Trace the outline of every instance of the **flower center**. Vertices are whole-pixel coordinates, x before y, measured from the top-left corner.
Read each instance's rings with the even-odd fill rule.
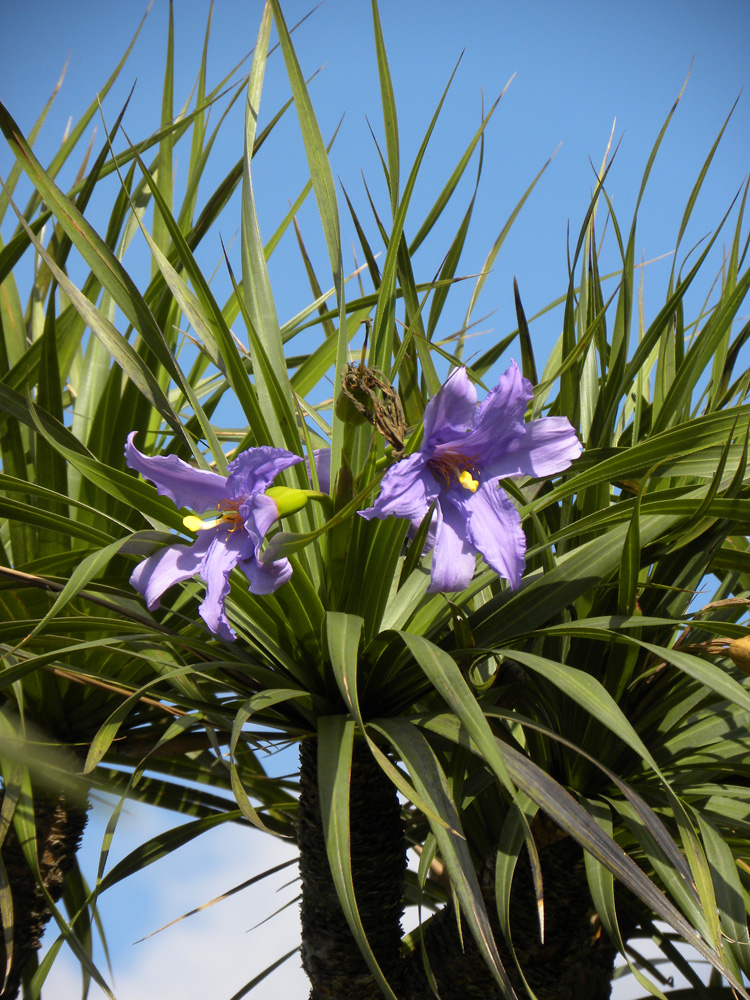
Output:
[[[432,457],[426,464],[435,477],[442,480],[448,489],[457,484],[473,493],[479,488],[479,470],[474,458],[457,451],[447,450]]]
[[[246,498],[237,499],[221,499],[213,510],[205,512],[202,516],[190,515],[183,519],[184,526],[194,532],[213,529],[224,523],[229,523],[231,533],[243,524],[243,518],[239,511],[239,506],[244,503]],[[216,511],[221,512],[219,517],[208,517]]]

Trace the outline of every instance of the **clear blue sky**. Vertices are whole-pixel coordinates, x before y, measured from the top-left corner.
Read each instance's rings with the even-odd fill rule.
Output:
[[[474,0],[381,0],[381,14],[399,111],[403,174],[407,170],[457,59],[464,54],[427,158],[407,233],[413,234],[479,122],[482,94],[488,105],[516,74],[488,130],[482,186],[462,270],[476,273],[512,208],[548,157],[563,144],[520,217],[486,285],[477,316],[492,312],[479,351],[515,327],[511,279],[516,275],[529,316],[566,290],[566,226],[576,235],[595,181],[590,161],[599,166],[615,119],[615,140],[623,139],[607,185],[623,226],[628,224],[649,150],[694,61],[692,75],[656,163],[642,208],[635,254],[653,259],[672,250],[683,208],[708,151],[735,99],[745,88],[706,182],[684,249],[713,230],[746,176],[750,162],[750,65],[747,60],[750,14],[748,0],[632,0],[628,3]],[[234,833],[153,868],[106,907],[119,1000],[196,1000],[206,995],[207,983],[198,979],[200,951],[223,969],[210,995],[227,997],[289,946],[284,921],[295,916],[294,906],[269,926],[277,931],[244,931],[284,901],[243,895],[179,925],[150,945],[130,946],[135,938],[263,869],[268,848],[258,835]],[[27,133],[54,86],[69,52],[67,76],[36,148],[43,163],[55,152],[69,116],[77,117],[106,79],[138,24],[145,5],[132,1],[104,4],[97,0],[5,0],[0,48],[0,97]],[[380,170],[366,118],[381,137],[379,98],[368,3],[364,0],[327,0],[293,36],[306,75],[323,66],[310,89],[325,138],[346,114],[332,157],[333,167],[363,215],[367,216],[361,169],[385,210]],[[156,0],[135,49],[104,111],[111,124],[135,79],[137,83],[124,125],[133,140],[149,133],[159,122],[168,4]],[[269,237],[307,177],[294,117],[289,114],[255,163],[255,188],[264,236]],[[209,84],[216,83],[255,44],[261,0],[216,0],[209,63]],[[188,97],[198,67],[208,6],[206,0],[175,0],[176,108]],[[309,299],[292,238],[284,241],[270,263],[281,321],[294,315]],[[471,194],[465,185],[446,224],[418,259],[422,280],[432,276]],[[240,155],[242,146],[241,104],[229,122],[204,193]],[[263,124],[289,94],[278,54],[269,64],[261,112]],[[279,972],[252,995],[258,1000],[306,995],[303,985]],[[304,235],[325,284],[325,258],[311,203],[301,217]],[[646,302],[658,302],[669,269],[669,260],[646,270]],[[84,857],[87,865],[95,864],[105,811],[96,805]],[[544,359],[560,321],[552,316],[531,329]],[[79,992],[63,965],[47,998],[73,1000]],[[281,0],[290,26],[309,10],[306,0]],[[462,322],[468,287],[446,318],[445,335]],[[235,198],[220,228],[230,241],[240,222]],[[140,819],[127,837],[150,835],[157,819]],[[203,249],[205,267],[220,263],[218,240]],[[7,177],[11,157],[0,147],[0,176]]]
[[[482,93],[489,104],[516,74],[488,130],[483,181],[462,270],[478,271],[492,242],[530,181],[560,143],[560,150],[525,208],[494,267],[476,316],[496,310],[487,325],[500,335],[515,327],[511,278],[516,274],[528,316],[565,291],[566,226],[576,236],[594,183],[591,161],[599,167],[615,119],[615,139],[623,139],[607,184],[622,226],[627,227],[649,150],[695,59],[690,81],[657,160],[642,208],[635,255],[651,259],[670,252],[688,194],[721,124],[749,77],[745,46],[750,29],[750,6],[743,0],[724,0],[708,9],[701,0],[566,3],[427,0],[383,0],[381,13],[399,110],[404,175],[456,61],[464,54],[428,154],[406,232],[413,234],[479,122]],[[70,115],[76,117],[108,75],[143,15],[139,2],[102,5],[89,0],[15,2],[5,15],[0,64],[0,95],[27,132],[53,87],[69,52],[67,77],[38,144],[42,161],[54,151]],[[368,216],[361,169],[385,212],[383,185],[367,119],[380,139],[379,97],[368,4],[365,0],[326,0],[293,36],[306,74],[323,67],[310,88],[324,136],[331,136],[342,114],[346,116],[332,155],[333,167],[363,217]],[[136,87],[124,124],[132,139],[146,135],[159,121],[168,5],[156,0],[130,61],[104,108],[110,124],[135,81]],[[750,145],[750,97],[742,97],[718,153],[683,249],[713,230],[746,175]],[[294,116],[289,114],[254,164],[264,235],[270,236],[307,176]],[[209,65],[210,82],[218,82],[254,45],[261,1],[218,0],[215,11]],[[179,0],[175,5],[176,62],[175,107],[187,98],[197,72],[208,5],[204,0]],[[289,318],[310,299],[291,233],[270,262],[281,320]],[[451,212],[421,254],[422,277],[432,276],[470,196],[469,175]],[[226,159],[216,155],[204,192],[242,152],[240,101],[224,132]],[[262,125],[289,94],[279,53],[270,61],[261,112]],[[324,282],[325,263],[311,200],[299,219]],[[461,325],[470,286],[455,293],[455,309],[446,313],[445,334]],[[559,322],[551,317],[536,326],[540,354],[545,354]],[[646,270],[646,294],[667,279],[669,260]],[[290,26],[309,10],[307,0],[287,0],[283,7]],[[237,231],[236,200],[221,225],[225,242]],[[202,250],[207,268],[221,261],[217,239]],[[344,248],[352,230],[344,208]],[[34,42],[40,20],[44,23],[42,42]],[[5,150],[1,150],[0,173],[7,173]]]

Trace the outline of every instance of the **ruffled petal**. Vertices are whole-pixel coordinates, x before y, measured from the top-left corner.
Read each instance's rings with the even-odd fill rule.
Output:
[[[227,466],[229,497],[235,498],[242,497],[265,491],[280,472],[302,461],[302,457],[285,450],[266,446],[259,446],[247,450],[241,453]]]
[[[222,526],[211,533],[212,539],[201,565],[200,574],[206,585],[206,596],[199,609],[199,613],[210,630],[225,640],[233,641],[236,637],[228,622],[224,603],[230,589],[229,576],[232,570],[240,561],[253,555],[253,543],[245,531],[237,529],[233,531],[227,526]]]
[[[275,501],[264,494],[256,494],[240,507],[240,512],[245,519],[244,524],[245,530],[252,541],[255,555],[257,557],[266,534],[275,521],[279,520],[279,511]]]
[[[525,435],[513,442],[507,453],[484,469],[488,475],[503,477],[524,475],[536,477],[544,477],[556,474],[566,469],[581,455],[583,448],[570,422],[564,417],[548,417],[535,420],[525,424]]]
[[[477,412],[477,395],[476,388],[470,380],[465,368],[461,367],[453,371],[446,382],[438,392],[427,404],[424,415],[424,441],[421,451],[428,459],[436,447],[448,441],[462,440],[473,429]]]
[[[159,607],[162,594],[176,583],[181,583],[199,573],[206,551],[211,543],[213,532],[207,531],[201,533],[192,545],[169,545],[150,556],[136,566],[130,577],[130,586],[135,588],[145,599],[149,612]]]
[[[523,377],[516,363],[512,364],[500,378],[496,387],[490,391],[477,409],[475,429],[463,440],[462,452],[475,459],[478,466],[489,476],[498,475],[494,470],[494,463],[503,458],[507,452],[513,448],[524,433],[524,418],[527,405],[533,394],[531,383]]]
[[[475,552],[467,537],[465,514],[451,502],[443,498],[436,509],[438,514],[431,571],[431,580],[428,589],[429,593],[462,591],[471,583],[476,565]]]
[[[206,551],[211,541],[212,532],[208,531],[200,534],[197,540],[191,545],[177,544],[160,549],[138,565],[130,576],[130,584],[144,597],[149,611],[160,607],[160,599],[164,592],[175,584],[185,581],[199,573]]]
[[[293,568],[289,560],[285,558],[266,563],[260,562],[256,557],[239,561],[239,565],[248,578],[251,593],[260,595],[272,593],[289,580],[292,575]]]
[[[416,453],[397,463],[388,470],[381,483],[381,493],[372,507],[358,512],[367,519],[376,518],[382,519],[392,516],[401,517],[419,523],[426,513],[430,505],[440,492],[440,487],[426,466],[426,458],[420,453]]]
[[[279,518],[279,512],[276,503],[272,498],[262,494],[251,497],[248,503],[241,508],[241,513],[246,514],[245,527],[248,536],[252,541],[252,546],[238,564],[248,578],[251,592],[258,594],[271,594],[290,579],[293,571],[291,563],[285,558],[265,563],[260,562],[260,550],[266,534],[271,527]]]
[[[218,473],[193,468],[175,455],[159,456],[146,456],[137,449],[133,443],[136,432],[132,432],[127,439],[125,454],[127,465],[155,484],[159,494],[168,496],[178,507],[187,507],[195,511],[201,512],[215,508],[220,501],[228,496],[226,478]]]
[[[499,575],[508,580],[513,589],[519,585],[525,566],[526,541],[519,513],[505,492],[497,487],[495,479],[482,485],[465,504],[468,513],[467,534],[472,545],[483,557],[485,562]]]
[[[437,511],[433,509],[430,519],[430,523],[427,532],[424,546],[422,551],[422,555],[426,554],[434,548],[438,519]],[[423,521],[423,519],[416,519],[411,521],[410,526],[407,532],[408,539],[414,539]]]

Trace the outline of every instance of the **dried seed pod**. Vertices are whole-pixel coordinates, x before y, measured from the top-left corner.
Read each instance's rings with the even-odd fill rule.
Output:
[[[398,393],[382,372],[377,368],[371,368],[362,364],[356,365],[349,363],[342,372],[341,389],[336,402],[336,410],[338,417],[348,423],[356,425],[368,421],[386,438],[398,456],[403,450],[406,425],[403,411]]]

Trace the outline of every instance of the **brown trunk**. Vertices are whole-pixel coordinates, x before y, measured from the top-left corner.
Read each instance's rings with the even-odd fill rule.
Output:
[[[13,903],[12,964],[5,985],[0,987],[0,1000],[14,1000],[19,992],[23,970],[38,948],[51,913],[41,890],[25,859],[14,828],[11,823],[0,851],[7,874]],[[64,889],[65,877],[73,865],[87,819],[87,806],[66,799],[66,793],[42,793],[37,794],[34,804],[39,867],[42,881],[54,902],[59,900]],[[0,933],[0,980],[6,963],[6,950],[4,937]],[[0,789],[0,806],[5,792]]]
[[[529,866],[522,854],[513,879],[510,910],[511,931],[517,957],[527,981],[539,1000],[606,1000],[610,997],[612,972],[616,951],[603,931],[593,910],[587,885],[581,848],[568,838],[541,849],[545,912],[545,943],[541,945],[535,894]],[[499,1000],[503,994],[484,963],[468,930],[464,926],[463,949],[459,936],[453,907],[449,904],[431,920],[425,931],[425,944],[428,958],[442,1000]],[[503,964],[520,999],[526,995],[523,983],[504,940],[496,916],[493,870],[488,866],[481,878],[483,896]],[[433,994],[426,982],[421,952],[417,951],[408,959],[403,996],[409,1000],[432,1000]]]
[[[522,855],[516,868],[511,894],[510,917],[514,947],[527,981],[539,1000],[609,1000],[615,949],[604,933],[591,905],[581,848],[567,836],[540,848],[545,898],[545,944],[540,943],[535,893],[527,858]],[[426,977],[421,948],[402,959],[400,953],[400,923],[404,885],[404,843],[399,804],[395,790],[363,744],[355,743],[350,796],[353,881],[364,928],[378,962],[399,1000],[432,1000],[434,994]],[[325,849],[317,791],[317,741],[304,741],[301,752],[301,793],[298,824],[302,886],[302,963],[313,985],[309,1000],[370,1000],[381,995],[358,949],[338,903]],[[424,937],[427,956],[441,1000],[499,1000],[503,995],[481,957],[464,922],[461,937],[451,903],[428,922]],[[527,995],[496,918],[493,868],[489,864],[479,876],[485,901],[502,961],[519,998]]]
[[[399,804],[394,788],[372,756],[366,745],[355,741],[350,790],[351,865],[354,889],[364,930],[380,967],[389,982],[395,985],[401,966],[401,917],[403,906],[403,883],[406,864],[404,838]],[[359,951],[339,904],[329,866],[322,829],[317,784],[317,740],[304,740],[301,747],[301,793],[298,816],[298,830],[302,887],[302,964],[312,984],[310,1000],[366,1000],[380,996],[380,991]]]

